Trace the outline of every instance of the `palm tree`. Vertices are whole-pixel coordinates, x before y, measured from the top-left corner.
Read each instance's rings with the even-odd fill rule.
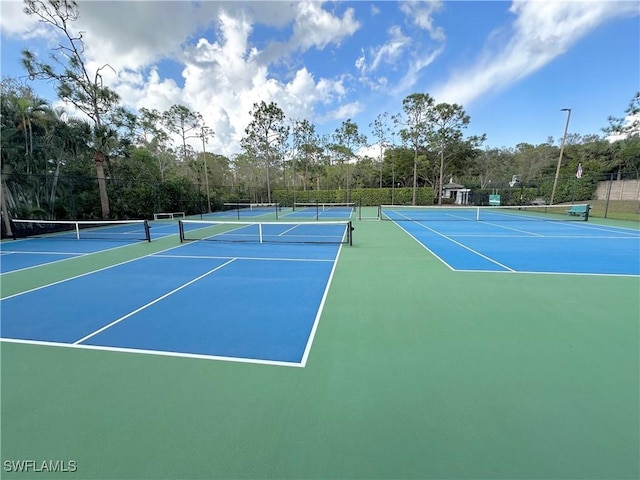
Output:
[[[113,151],[118,145],[118,134],[115,129],[107,126],[99,125],[95,125],[92,130],[93,136],[94,161],[95,163],[100,197],[101,207],[103,214],[103,219],[108,218],[110,211],[108,194],[106,187],[105,164],[109,159],[109,153]]]
[[[47,101],[38,97],[24,96],[22,97],[13,97],[13,101],[15,108],[17,128],[24,132],[25,152],[26,163],[25,170],[27,174],[32,173],[32,165],[34,160],[33,149],[33,123],[38,119],[38,113],[46,112],[49,108]]]

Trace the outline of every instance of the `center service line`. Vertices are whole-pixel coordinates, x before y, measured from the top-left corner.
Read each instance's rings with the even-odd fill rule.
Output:
[[[439,232],[419,222],[415,222],[420,226],[438,235],[475,254],[501,267],[506,269],[511,272],[515,272],[515,270],[475,250],[467,246],[462,243],[458,242],[450,237]]]
[[[237,260],[234,258],[226,262],[182,285],[133,311],[105,326],[74,342],[73,345],[77,345],[83,342],[113,326],[156,303],[184,288],[192,284]]]

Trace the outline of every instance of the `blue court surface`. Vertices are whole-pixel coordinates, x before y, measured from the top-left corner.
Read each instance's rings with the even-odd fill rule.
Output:
[[[397,220],[397,224],[416,240],[453,270],[462,271],[519,272],[536,273],[615,275],[640,276],[640,231],[580,221],[549,221],[530,219],[511,219],[507,222],[493,221],[476,221],[466,219],[459,221],[444,220],[404,221]]]
[[[135,236],[130,236],[123,226],[117,226],[99,230],[106,230],[110,233],[84,237],[84,232],[81,239],[76,239],[73,235],[52,234],[41,237],[36,237],[13,240],[5,240],[0,243],[0,273],[6,273],[31,268],[50,263],[60,262],[70,259],[124,247],[138,242],[147,241]],[[178,234],[178,227],[176,221],[159,221],[157,222],[149,222],[151,239],[155,239]]]
[[[261,244],[214,243],[201,241],[187,243],[162,252],[2,299],[2,337],[7,341],[53,344],[63,346],[222,359],[283,365],[304,366],[340,250],[340,245]]]
[[[256,207],[254,208],[231,208],[227,210],[208,213],[204,213],[200,216],[204,219],[227,219],[231,220],[236,219],[244,220],[253,219],[258,219],[263,216],[274,216],[280,209],[277,210],[276,207]]]

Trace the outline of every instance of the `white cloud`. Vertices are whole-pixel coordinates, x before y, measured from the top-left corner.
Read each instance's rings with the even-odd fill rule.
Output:
[[[345,12],[342,18],[338,18],[329,12],[323,9],[321,2],[297,2],[297,15],[294,27],[294,32],[295,42],[301,48],[305,50],[311,47],[322,49],[329,44],[339,44],[345,38],[352,35],[360,26],[359,22],[354,19],[354,9],[348,8]]]
[[[410,64],[401,80],[390,90],[393,95],[401,95],[405,92],[409,91],[419,80],[419,76],[420,72],[432,63],[444,50],[444,44],[434,51],[426,53],[425,55],[415,58]]]
[[[401,27],[397,25],[393,25],[388,30],[388,39],[386,43],[372,47],[367,52],[363,51],[361,56],[355,61],[355,66],[360,73],[359,81],[372,90],[378,90],[384,88],[388,85],[388,80],[386,76],[382,75],[376,75],[376,72],[382,71],[387,74],[389,70],[397,70],[406,64],[403,59],[412,44],[412,39],[403,33]],[[367,61],[367,56],[371,58],[370,62]]]
[[[432,39],[441,42],[445,41],[446,37],[443,29],[434,25],[433,14],[441,10],[443,6],[443,0],[434,0],[422,1],[412,0],[402,3],[401,10],[419,27],[427,31]]]
[[[483,94],[502,90],[534,72],[565,52],[576,42],[599,25],[613,17],[637,13],[638,8],[635,2],[564,1],[559,2],[524,0],[513,2],[509,11],[515,15],[511,33],[494,32],[491,43],[486,46],[484,52],[473,65],[466,65],[463,71],[453,75],[447,82],[432,89],[434,98],[439,102],[456,103],[467,105]]]
[[[386,149],[384,145],[381,147],[380,143],[374,143],[374,144],[362,147],[356,151],[356,155],[359,157],[369,157],[374,159],[378,159],[384,156],[384,153]]]
[[[340,105],[337,109],[330,111],[319,120],[326,122],[334,120],[341,120],[354,117],[361,113],[364,109],[363,105],[358,101]]]
[[[626,116],[623,123],[623,127],[626,131],[625,133],[609,135],[605,138],[610,142],[615,142],[621,140],[627,139],[631,136],[640,136],[640,113]]]
[[[404,69],[402,76],[396,85],[388,90],[393,95],[402,95],[411,89],[419,80],[421,71],[431,64],[444,50],[444,44],[446,37],[442,28],[434,25],[433,14],[442,9],[444,3],[440,0],[422,1],[412,0],[400,3],[400,9],[409,21],[428,33],[431,42],[424,42],[419,38],[406,35],[399,25],[393,25],[387,30],[388,40],[384,44],[373,47],[363,53],[357,60],[355,65],[361,75],[359,80],[373,91],[388,87],[388,78],[384,76],[376,77],[374,72],[382,70],[386,72],[389,70],[396,71]]]
[[[40,25],[36,17],[24,13],[24,4],[22,0],[2,0],[0,3],[0,29],[4,35],[12,37],[20,37],[26,39],[51,36],[48,29]]]
[[[411,43],[411,39],[403,33],[399,26],[392,26],[389,30],[389,41],[383,45],[375,48],[373,54],[373,60],[370,67],[370,70],[374,70],[383,64],[392,65],[402,56],[406,49]]]
[[[80,18],[73,26],[76,31],[83,31],[88,65],[94,70],[108,63],[111,68],[103,70],[105,82],[118,92],[124,105],[137,109],[144,107],[164,111],[174,104],[182,104],[202,114],[205,121],[217,134],[210,147],[228,156],[237,151],[254,103],[275,101],[291,118],[314,118],[318,104],[331,108],[343,100],[348,91],[346,75],[339,75],[335,78],[317,78],[302,65],[292,70],[289,78],[281,78],[273,75],[272,67],[292,55],[300,54],[311,48],[323,49],[330,45],[338,45],[360,28],[353,8],[347,8],[339,16],[323,8],[322,2],[134,2],[95,1],[80,3]],[[22,13],[22,2],[3,2],[2,33],[24,37],[44,35],[42,26]],[[278,45],[265,45],[261,52],[252,42],[251,37],[255,23],[268,27],[291,29],[290,38]],[[351,103],[323,118],[337,118],[359,112],[360,108]],[[173,75],[160,77],[158,63],[169,60],[173,66]],[[11,28],[5,28],[8,19],[12,19]]]
[[[166,111],[174,104],[180,103],[182,93],[182,89],[178,86],[174,80],[160,77],[156,69],[152,69],[146,78],[141,81],[139,76],[123,77],[117,87],[118,93],[125,104],[137,109],[144,107],[148,109],[156,109],[159,111]],[[126,81],[131,77],[134,81]]]

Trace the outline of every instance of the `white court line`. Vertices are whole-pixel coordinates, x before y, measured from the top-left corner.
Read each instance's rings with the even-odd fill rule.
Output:
[[[446,239],[467,250],[497,265],[510,271],[511,272],[517,271],[509,267],[465,245],[427,226],[420,222],[413,222],[441,237]]]
[[[69,348],[74,349],[93,350],[124,353],[142,354],[151,355],[196,359],[215,360],[230,362],[256,364],[277,366],[302,367],[302,363],[255,359],[238,357],[230,357],[200,354],[183,353],[177,352],[158,350],[152,350],[129,348],[92,345],[70,344],[64,343],[16,339],[4,338],[0,338],[0,342],[41,346],[47,346]]]
[[[296,225],[284,231],[277,235],[280,236],[284,235],[293,230],[299,227],[301,225]]]
[[[55,264],[67,261],[72,259],[81,257],[89,255],[87,252],[83,254],[70,254],[71,256],[57,260],[33,265],[17,269],[4,272],[0,272],[0,275],[5,275],[13,273],[20,272],[41,267],[43,266]],[[18,253],[23,253],[21,252],[15,252]]]
[[[201,275],[178,287],[146,304],[106,325],[74,342],[74,345],[79,344],[100,333],[128,318],[179,291],[226,266],[233,262],[236,259],[230,259],[230,260],[216,267]]]
[[[151,234],[156,233],[162,234],[164,239],[168,235],[164,232],[158,232],[161,230],[165,230],[170,229],[174,231],[171,234],[179,235],[178,224],[177,220],[170,223],[165,222],[156,224],[157,223],[150,223],[150,230]]]
[[[175,246],[171,246],[163,250],[138,257],[101,268],[93,270],[57,281],[27,290],[15,294],[0,298],[0,302],[21,295],[33,292],[42,289],[86,276],[123,265],[152,256],[156,253],[170,250],[179,247]],[[66,259],[50,263],[57,263],[63,261],[67,261],[78,257],[74,257],[71,259]],[[8,275],[14,272],[7,272],[2,275]],[[109,250],[101,250],[103,251],[93,253],[101,253]],[[47,265],[46,263],[39,266]],[[122,247],[114,247],[118,249]]]
[[[218,232],[203,238],[205,240],[213,238],[219,236],[227,235],[229,236],[233,235],[246,236],[246,233],[232,233],[234,232],[245,229],[248,227],[250,227],[253,222],[248,221],[242,222],[238,222],[238,227],[229,229],[222,232]],[[199,228],[194,228],[188,232],[202,230],[213,227],[218,226],[213,224],[217,221],[215,220],[210,220],[211,224],[202,224],[203,226]],[[187,223],[184,225],[198,225],[198,223],[191,224]],[[209,220],[204,220],[201,222],[206,222]],[[186,237],[186,231],[185,234]]]
[[[15,254],[38,255],[70,255],[81,256],[89,254],[93,252],[70,252],[38,251],[4,251],[3,253]]]
[[[62,259],[30,266],[15,270],[5,272],[1,272],[0,275],[10,275],[10,274],[36,268],[58,263],[72,260],[77,258],[82,257],[99,254],[131,246],[131,244],[127,244],[105,249],[99,250],[94,252],[78,253],[79,254],[74,253],[72,257]],[[16,253],[39,253],[37,252],[24,252],[16,251]],[[66,252],[59,252],[60,255],[64,255]],[[60,282],[56,282],[49,285],[53,285]],[[36,290],[44,287],[39,287],[33,290]],[[10,298],[9,296],[4,298]]]
[[[394,220],[394,223],[421,246],[442,263],[452,271],[457,271],[443,259],[419,240],[411,233]]]
[[[608,226],[596,224],[584,224],[576,222],[566,222],[569,226],[578,228],[583,229],[589,229],[594,230],[603,231],[625,235],[629,235],[633,238],[640,238],[640,231],[622,227]]]
[[[331,271],[317,313],[310,333],[305,348],[301,361],[301,366],[305,367],[307,362],[317,329],[319,322],[330,287],[338,262],[339,257],[342,250],[342,245],[340,245]]]
[[[626,241],[633,240],[638,241],[640,238],[615,236],[595,235],[539,235],[539,237],[550,240],[559,239],[569,239],[573,240],[590,239],[598,239],[619,240]],[[455,234],[450,237],[461,238],[459,237],[470,238],[502,238],[506,239],[525,238],[532,238],[531,235],[516,235],[494,234]]]
[[[438,221],[437,219],[429,220],[415,220],[399,211],[391,209],[393,210],[387,210],[401,217],[403,217],[407,220],[414,222],[427,221]],[[458,215],[451,213],[446,213],[445,216],[462,220],[467,222],[471,221],[476,222],[475,218],[470,218],[467,216]],[[389,217],[390,220],[397,222],[393,218]]]
[[[640,278],[640,275],[630,274],[599,273],[579,272],[556,272],[534,271],[515,271],[511,272],[491,270],[476,270],[460,269],[455,272],[468,273],[499,273],[518,274],[537,275],[576,276],[617,277],[636,278]]]
[[[540,234],[532,232],[525,230],[515,228],[506,226],[507,225],[496,224],[492,222],[482,222],[485,224],[493,226],[504,229],[518,232],[527,234],[529,236],[544,237],[545,235]]]
[[[639,275],[629,274],[596,273],[580,272],[552,272],[530,271],[521,271],[515,270],[503,265],[444,235],[430,228],[419,222],[414,222],[438,235],[443,237],[476,254],[494,263],[507,269],[507,271],[485,270],[455,269],[425,245],[397,222],[393,222],[451,270],[464,273],[512,273],[527,274],[550,275],[594,276],[622,277],[633,278],[639,278]],[[550,239],[563,238],[572,239],[591,238],[596,239],[605,238],[609,238],[617,240],[637,240],[632,237],[608,237],[596,236],[592,237],[572,236],[544,236],[543,238]],[[532,238],[529,236],[515,236],[503,235],[498,238]],[[483,237],[486,235],[456,235],[456,237],[462,236],[465,237]]]
[[[238,260],[248,260],[271,261],[283,261],[306,262],[333,262],[333,259],[324,259],[302,258],[267,257],[242,257],[236,256],[232,257],[228,256],[219,256],[197,255],[175,255],[161,254],[159,255],[153,255],[153,257],[164,258],[179,258],[202,259],[229,259],[234,258]]]
[[[59,347],[109,351],[127,353],[136,353],[166,356],[226,361],[240,363],[246,363],[282,366],[305,367],[325,301],[338,260],[343,245],[339,245],[338,252],[334,260],[318,259],[274,259],[278,260],[309,261],[318,262],[334,262],[330,276],[307,342],[303,356],[303,361],[299,363],[293,362],[274,361],[237,357],[229,357],[161,351],[87,345],[83,345],[79,343],[104,330],[165,297],[173,292],[166,295],[117,320],[95,332],[71,344],[63,343],[0,338],[0,342],[55,346]],[[0,301],[42,289],[51,286],[75,279],[149,257],[214,258],[219,257],[168,255],[162,255],[162,253],[178,248],[186,247],[189,243],[169,247],[163,250],[98,269],[12,295],[0,299]],[[246,259],[257,260],[274,260],[269,258],[257,257],[246,257]],[[230,260],[230,261],[203,275],[204,276],[230,263],[236,258]],[[188,283],[192,283],[198,280],[201,276]],[[229,257],[220,257],[220,259],[229,259]],[[180,289],[189,284],[184,284]]]

